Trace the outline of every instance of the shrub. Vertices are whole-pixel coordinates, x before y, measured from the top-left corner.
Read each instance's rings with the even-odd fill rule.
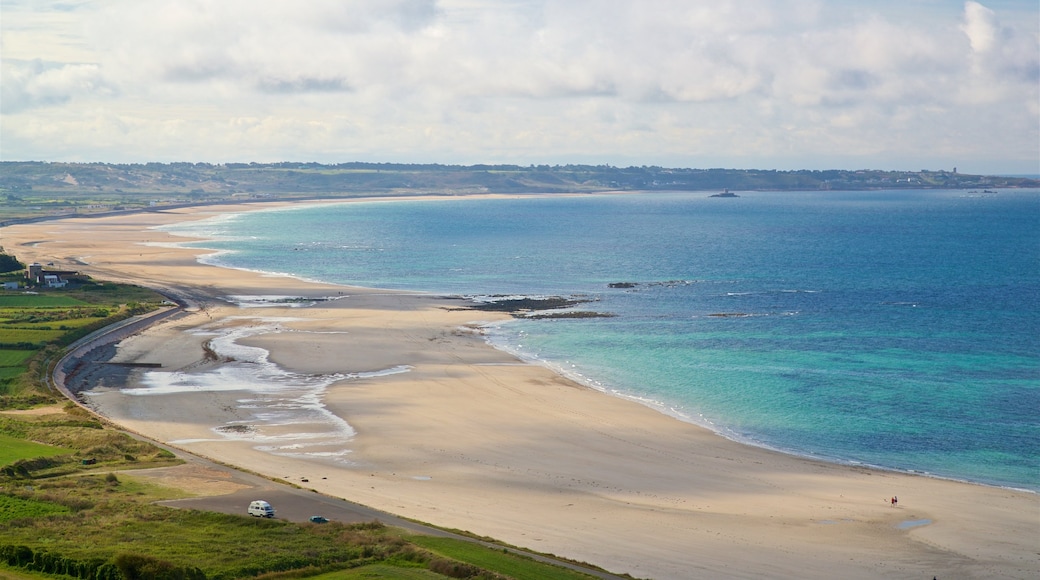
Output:
[[[475,577],[483,571],[472,565],[442,558],[434,558],[429,562],[428,567],[431,571],[453,578],[458,578],[463,579]]]
[[[197,568],[178,567],[167,561],[145,555],[124,553],[116,556],[113,562],[125,580],[205,580],[205,574]]]

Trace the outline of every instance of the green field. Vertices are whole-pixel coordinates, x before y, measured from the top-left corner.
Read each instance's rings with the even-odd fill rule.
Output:
[[[24,350],[20,350],[0,349],[0,369],[7,367],[17,367],[23,365],[32,355],[34,351]]]
[[[42,346],[48,342],[54,341],[64,334],[65,330],[46,328],[11,328],[0,325],[0,344],[10,345],[24,343]]]
[[[89,304],[68,295],[45,294],[8,293],[6,294],[0,294],[0,308],[39,308],[54,307],[85,306]]]
[[[47,501],[29,500],[0,494],[0,523],[23,518],[37,518],[55,514],[63,514],[71,511],[68,507]]]
[[[54,446],[40,444],[7,435],[0,433],[0,467],[10,464],[18,460],[40,457],[51,457],[70,453],[70,450]],[[0,509],[0,514],[2,514],[2,509]]]
[[[439,555],[480,567],[494,570],[516,580],[538,580],[551,577],[555,580],[584,580],[590,577],[587,575],[538,562],[528,557],[498,549],[491,549],[475,543],[463,542],[449,538],[429,536],[410,536],[408,540]]]
[[[163,301],[163,297],[149,290],[134,286],[96,282],[88,279],[83,279],[63,289],[42,289],[36,293],[8,291],[0,292],[0,406],[25,406],[54,395],[42,387],[41,379],[47,371],[43,367],[54,361],[59,349],[96,330],[130,316],[151,310]],[[15,402],[12,398],[21,398],[22,403]]]
[[[350,569],[331,572],[309,577],[313,580],[378,580],[382,579],[403,580],[442,580],[446,577],[424,568],[405,568],[384,564],[372,564]]]

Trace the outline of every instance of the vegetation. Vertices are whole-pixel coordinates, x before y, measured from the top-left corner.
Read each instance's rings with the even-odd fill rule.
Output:
[[[402,532],[375,522],[364,524],[299,524],[278,520],[156,506],[155,501],[177,496],[172,490],[136,481],[131,472],[99,473],[98,463],[57,477],[31,473],[31,486],[24,478],[0,477],[0,568],[83,578],[123,579],[138,578],[202,579],[267,578],[463,578],[486,579],[585,578],[589,577],[508,553],[457,540],[404,536]]]
[[[227,164],[185,163],[108,164],[98,163],[0,162],[0,223],[47,216],[100,213],[192,204],[251,200],[405,194],[419,192],[451,195],[482,192],[531,193],[593,192],[611,190],[645,191],[775,190],[832,189],[838,190],[948,188],[1040,187],[1040,181],[1033,179],[959,174],[955,171],[807,170],[786,171],[718,168],[700,169],[647,166],[622,168],[605,165],[541,165],[537,166],[495,165],[454,166],[434,164],[346,163],[327,165],[315,163],[231,163]]]
[[[38,289],[32,292],[9,290],[0,291],[0,407],[25,407],[56,400],[56,395],[46,388],[44,379],[49,365],[55,361],[62,348],[95,331],[118,321],[156,308],[163,300],[162,296],[144,288],[129,285],[107,284],[81,277],[63,289]]]
[[[545,569],[539,566],[531,558],[502,549],[496,550],[475,543],[461,542],[448,538],[428,536],[412,536],[408,539],[416,544],[441,555],[473,565],[489,567],[515,580],[538,580],[545,577]],[[560,580],[579,580],[588,578],[587,575],[568,570],[554,568],[552,578]]]
[[[14,256],[8,254],[1,249],[0,250],[0,273],[5,273],[15,271],[20,273],[25,267],[25,265],[17,260]]]
[[[17,461],[33,458],[44,458],[69,453],[68,449],[28,441],[21,438],[0,434],[0,468],[7,466]],[[5,514],[5,510],[0,509],[0,518]]]
[[[31,578],[64,577],[118,580],[136,578],[174,579],[291,578],[469,578],[480,579],[589,578],[583,575],[498,550],[456,540],[409,536],[378,523],[347,525],[339,523],[306,524],[159,506],[155,501],[182,497],[184,493],[135,479],[130,468],[172,465],[179,462],[172,454],[107,427],[70,402],[63,407],[58,404],[29,415],[0,411],[0,445],[5,452],[0,461],[0,577]]]

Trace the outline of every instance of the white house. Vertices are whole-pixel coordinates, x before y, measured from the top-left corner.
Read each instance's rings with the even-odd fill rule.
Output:
[[[44,275],[44,282],[48,288],[61,288],[67,286],[67,281],[62,280],[56,275]]]

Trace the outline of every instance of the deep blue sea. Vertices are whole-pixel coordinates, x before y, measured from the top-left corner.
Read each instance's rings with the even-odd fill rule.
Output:
[[[613,314],[611,318],[514,321],[491,330],[496,345],[545,364],[602,390],[639,400],[665,412],[709,427],[730,438],[801,455],[1040,491],[1040,190],[1002,190],[995,194],[929,190],[915,191],[741,193],[739,198],[711,198],[703,193],[657,193],[348,203],[237,214],[179,226],[173,231],[212,239],[196,246],[225,250],[205,260],[224,266],[279,273],[335,283],[459,295],[579,296],[594,301],[579,308]]]

